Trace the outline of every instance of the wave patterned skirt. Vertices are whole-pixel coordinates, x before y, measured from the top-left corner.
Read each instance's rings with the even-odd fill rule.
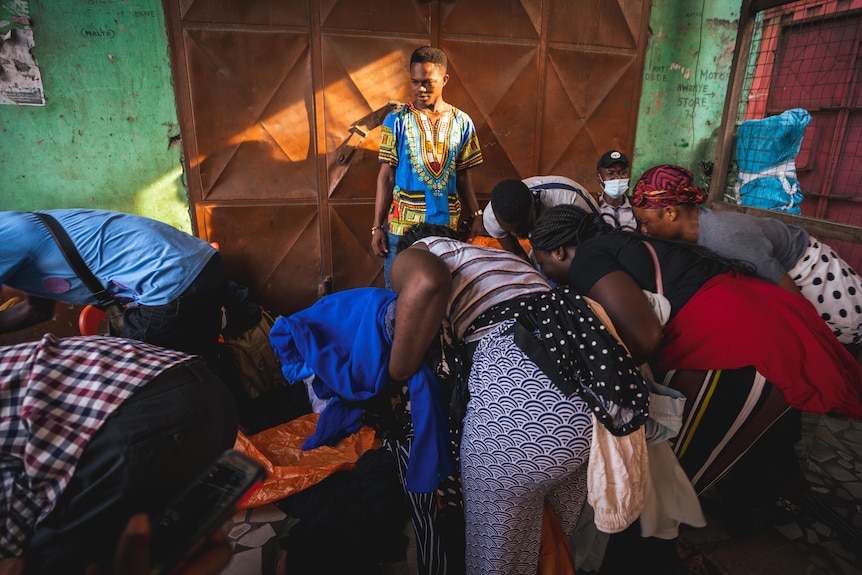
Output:
[[[470,397],[465,418],[461,450],[467,545],[467,574],[502,574],[535,573],[538,565],[543,508],[547,500],[567,535],[571,533],[586,499],[586,465],[593,430],[588,405],[578,397],[567,400],[551,381],[514,343],[512,334],[502,334],[511,322],[505,322],[480,341],[474,354],[469,383]]]

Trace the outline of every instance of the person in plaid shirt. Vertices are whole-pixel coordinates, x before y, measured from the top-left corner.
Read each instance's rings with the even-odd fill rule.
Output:
[[[83,573],[86,566],[98,565],[101,572],[110,572],[116,544],[126,522],[136,512],[157,513],[223,451],[234,445],[238,423],[233,397],[218,377],[197,357],[130,339],[103,337],[73,337],[62,339],[47,333],[39,341],[0,347],[0,501],[0,573]]]

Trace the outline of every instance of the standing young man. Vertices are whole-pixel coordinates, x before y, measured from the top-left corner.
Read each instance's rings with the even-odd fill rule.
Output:
[[[390,288],[389,271],[397,251],[397,242],[408,227],[424,222],[447,225],[455,230],[461,217],[462,208],[467,210],[473,234],[480,233],[482,212],[475,196],[469,169],[482,163],[482,156],[474,124],[467,114],[443,100],[443,90],[449,79],[447,72],[448,59],[441,49],[424,46],[415,50],[411,56],[409,69],[414,97],[412,102],[400,106],[386,117],[383,123],[379,153],[380,169],[378,174],[371,245],[374,255],[385,258],[384,271],[386,287]]]

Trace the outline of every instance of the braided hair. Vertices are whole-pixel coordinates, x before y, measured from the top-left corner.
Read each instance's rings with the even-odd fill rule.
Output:
[[[537,221],[530,237],[533,248],[544,251],[551,251],[559,247],[574,247],[580,244],[584,240],[611,232],[614,228],[605,222],[600,215],[592,214],[577,206],[569,204],[562,204],[550,208],[544,211]]]
[[[615,228],[603,220],[600,215],[594,215],[574,205],[564,204],[547,209],[539,218],[530,238],[533,248],[542,251],[551,251],[560,247],[576,247],[585,240],[607,234],[625,234],[640,240],[647,240],[653,243],[664,243],[679,246],[704,258],[722,263],[735,270],[747,275],[755,274],[756,267],[748,261],[725,258],[705,247],[681,240],[674,240],[655,238],[638,231],[629,231]]]

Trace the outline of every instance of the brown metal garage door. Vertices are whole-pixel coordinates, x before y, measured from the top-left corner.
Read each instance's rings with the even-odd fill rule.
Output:
[[[377,169],[378,121],[389,103],[411,100],[407,68],[410,51],[424,43],[442,47],[451,60],[446,100],[470,114],[477,127],[486,162],[472,172],[479,199],[484,202],[498,179],[543,174],[566,175],[589,187],[594,186],[595,160],[611,146],[631,152],[647,36],[649,1],[569,0],[399,0],[384,2],[377,0],[165,0],[191,205],[199,236],[219,242],[231,276],[249,285],[266,308],[286,314],[310,305],[325,291],[382,284],[382,261],[372,255],[369,244]]]

